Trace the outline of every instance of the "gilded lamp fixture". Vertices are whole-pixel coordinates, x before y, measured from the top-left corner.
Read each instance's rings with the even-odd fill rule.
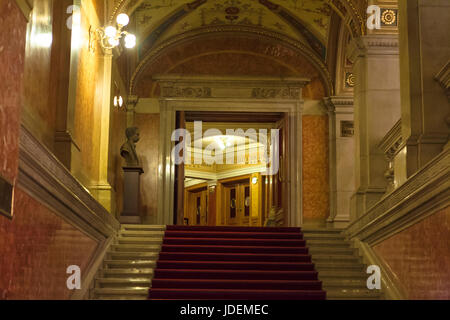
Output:
[[[116,23],[117,21],[117,27],[112,26],[108,26],[105,28],[98,28],[97,32],[100,38],[99,40],[102,48],[107,49],[112,49],[120,44],[120,39],[124,36],[124,44],[126,48],[130,49],[135,47],[136,43],[136,36],[123,30],[124,27],[128,25],[130,19],[127,14],[122,13],[117,16]]]

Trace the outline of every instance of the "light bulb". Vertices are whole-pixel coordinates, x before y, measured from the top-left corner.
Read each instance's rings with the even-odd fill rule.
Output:
[[[129,18],[127,14],[123,13],[122,13],[118,15],[116,20],[119,25],[124,26],[128,25],[129,21]]]
[[[112,26],[109,26],[105,28],[105,34],[107,37],[114,38],[116,37],[117,32],[116,28]]]
[[[111,37],[108,39],[108,43],[112,46],[115,47],[119,45],[119,40]]]
[[[127,34],[124,40],[125,40],[125,47],[127,48],[131,48],[135,47],[136,43],[136,36],[132,34]]]
[[[119,107],[122,107],[123,105],[123,99],[121,95],[120,97],[119,95],[118,102]]]

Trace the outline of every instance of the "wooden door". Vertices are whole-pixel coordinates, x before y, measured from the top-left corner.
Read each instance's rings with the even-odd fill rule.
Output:
[[[250,225],[251,207],[251,197],[250,186],[248,182],[244,183],[238,183],[230,185],[224,185],[224,191],[225,195],[224,200],[225,220],[227,225]]]
[[[206,189],[201,191],[193,192],[187,191],[187,211],[184,218],[187,218],[186,224],[191,225],[207,225],[207,193]]]

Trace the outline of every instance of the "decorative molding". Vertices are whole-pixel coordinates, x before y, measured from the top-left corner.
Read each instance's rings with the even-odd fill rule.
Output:
[[[400,281],[394,273],[386,263],[381,259],[378,256],[374,251],[368,244],[363,242],[356,238],[352,240],[355,248],[358,249],[359,253],[363,260],[363,263],[367,265],[376,265],[380,267],[381,275],[382,288],[381,289],[384,294],[386,299],[391,300],[403,300],[407,299],[407,294],[406,296],[405,290],[402,286]]]
[[[153,80],[159,82],[161,89],[161,97],[166,98],[186,98],[197,99],[201,98],[256,99],[272,99],[301,100],[301,95],[302,89],[309,81],[309,79],[289,77],[285,78],[259,77],[236,77],[216,76],[211,78],[211,76],[194,76],[174,75],[157,75],[153,76]]]
[[[402,130],[401,119],[399,119],[393,127],[385,136],[381,141],[378,146],[385,154],[388,160],[392,160],[395,156],[400,150],[403,142],[402,135]]]
[[[357,58],[365,56],[374,54],[379,55],[399,55],[399,38],[398,34],[373,34],[355,38],[348,45],[346,54],[351,62],[354,63],[356,62]]]
[[[58,159],[46,148],[22,125],[20,133],[19,170],[18,186],[39,201],[51,208],[54,212],[73,225],[77,227],[82,231],[97,240],[101,241],[116,234],[120,226],[119,222],[103,207],[94,199],[83,185],[77,181]]]
[[[23,14],[27,22],[29,22],[32,9],[33,9],[32,5],[30,4],[28,0],[15,0],[16,3]]]
[[[349,225],[345,232],[348,237],[352,238],[356,237],[372,246],[411,226],[416,223],[439,210],[448,206],[450,198],[450,170],[448,165],[450,162],[450,149],[446,149],[411,177],[402,185],[383,198],[373,206],[363,215]]]
[[[450,99],[450,59],[441,70],[436,74],[435,79],[441,85],[445,92],[448,98]]]

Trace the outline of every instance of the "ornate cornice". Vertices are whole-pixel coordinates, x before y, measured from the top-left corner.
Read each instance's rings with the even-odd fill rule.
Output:
[[[332,94],[334,90],[333,87],[333,82],[327,67],[322,60],[321,61],[314,52],[304,44],[294,39],[279,33],[256,27],[236,25],[224,25],[220,26],[209,26],[195,29],[172,37],[165,41],[148,52],[141,61],[131,77],[129,90],[130,94],[133,94],[136,83],[141,73],[147,65],[153,62],[163,51],[184,41],[188,41],[217,33],[239,35],[249,35],[277,40],[297,51],[311,62],[318,70],[323,80],[327,94]]]
[[[347,48],[347,55],[351,62],[354,63],[358,57],[364,56],[372,54],[384,54],[399,55],[399,46],[398,35],[394,34],[378,35],[380,34],[372,34],[353,39],[350,43]]]
[[[323,103],[324,105],[327,109],[328,113],[345,114],[353,114],[354,110],[353,106],[354,104],[354,100],[352,96],[334,96],[330,97],[327,97],[323,99]]]

